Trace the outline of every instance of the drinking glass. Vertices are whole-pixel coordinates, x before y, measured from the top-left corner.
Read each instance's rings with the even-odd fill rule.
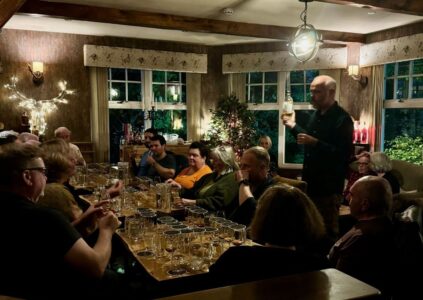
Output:
[[[239,246],[245,243],[246,241],[246,226],[241,224],[237,224],[230,226],[230,230],[231,229],[233,233],[233,237],[232,244],[236,246]]]
[[[181,232],[178,230],[168,230],[164,232],[165,240],[165,251],[170,254],[170,262],[164,265],[168,274],[173,276],[177,276],[186,273],[186,268],[179,261],[175,261],[175,254],[177,250],[181,248]]]

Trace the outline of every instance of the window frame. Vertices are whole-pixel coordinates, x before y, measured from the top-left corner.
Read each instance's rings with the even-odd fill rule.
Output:
[[[141,78],[139,82],[138,81],[128,80],[128,68],[107,68],[108,75],[107,80],[108,91],[107,95],[108,103],[108,109],[142,109],[145,105],[146,99],[145,90],[144,85],[145,87],[145,70],[141,69],[136,69],[140,71]],[[122,101],[111,100],[111,91],[113,82],[121,83],[125,83],[125,91],[126,99]],[[139,83],[141,86],[141,101],[131,100],[128,99],[129,94],[128,93],[128,83]],[[125,70],[125,80],[115,80],[111,79],[111,75],[112,69],[121,69]]]
[[[398,75],[399,69],[399,64],[405,61],[399,61],[395,62],[394,74],[391,76],[386,76],[387,67],[393,63],[385,64],[383,67],[383,92],[382,121],[382,131],[380,144],[381,146],[381,151],[385,151],[385,129],[386,121],[385,119],[386,109],[423,109],[423,98],[412,98],[413,86],[413,78],[423,76],[423,73],[414,74],[413,69],[415,61],[423,60],[420,57],[419,59],[409,60],[408,73],[407,75]],[[398,97],[398,80],[408,78],[408,90],[407,92],[408,98],[404,99],[402,97]],[[393,99],[386,99],[387,80],[394,80]]]

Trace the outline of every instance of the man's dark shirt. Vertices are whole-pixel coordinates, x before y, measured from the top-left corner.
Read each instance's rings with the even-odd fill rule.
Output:
[[[344,185],[344,181],[353,147],[352,143],[353,131],[353,123],[349,114],[335,102],[322,116],[319,111],[315,111],[305,129],[302,128],[297,124],[292,130],[295,137],[298,133],[305,133],[318,139],[317,145],[305,145],[303,169],[302,179],[308,183],[308,195],[313,196],[328,196],[334,194],[342,194]]]

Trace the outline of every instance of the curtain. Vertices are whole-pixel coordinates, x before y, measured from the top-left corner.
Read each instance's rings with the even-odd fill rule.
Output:
[[[372,151],[381,151],[382,131],[382,123],[383,101],[383,95],[384,73],[383,75],[384,65],[378,65],[376,66],[372,66],[372,72],[371,79],[369,83],[369,86],[373,87],[371,98],[370,113],[371,117],[369,127],[369,140],[371,145],[374,145]]]
[[[107,68],[90,67],[91,98],[91,138],[93,142],[95,151],[94,158],[95,162],[109,162],[109,121],[107,81]]]
[[[200,140],[203,128],[205,128],[202,122],[203,119],[201,111],[202,104],[201,93],[201,75],[197,73],[186,73],[187,97],[187,131],[188,133],[187,140],[197,141]]]
[[[246,73],[232,73],[234,74],[229,74],[229,89],[228,87],[229,94],[234,94],[240,101],[241,102],[245,102],[247,97],[246,96],[246,88],[245,90],[246,82]]]

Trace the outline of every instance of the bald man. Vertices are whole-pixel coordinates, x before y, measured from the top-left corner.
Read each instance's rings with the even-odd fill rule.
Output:
[[[77,162],[77,165],[81,165],[85,167],[86,163],[80,150],[78,146],[70,142],[71,132],[68,128],[64,127],[58,127],[54,132],[56,138],[60,138],[64,140],[68,143],[75,158]]]
[[[357,219],[357,224],[334,244],[329,254],[329,258],[332,265],[338,269],[369,284],[381,289],[382,292],[389,294],[392,278],[394,278],[395,268],[395,262],[397,257],[396,246],[394,238],[394,228],[390,218],[390,213],[392,206],[393,200],[391,188],[389,183],[386,179],[376,176],[366,176],[357,180],[352,186],[350,190],[350,200],[351,215]]]
[[[340,107],[335,99],[336,89],[336,81],[330,76],[322,75],[316,77],[312,82],[310,87],[311,97],[311,103],[316,110],[311,117],[307,125],[303,128],[295,122],[295,112],[292,116],[282,115],[281,117],[284,125],[289,128],[297,139],[297,143],[304,146],[304,157],[302,179],[308,183],[307,193],[313,200],[323,217],[327,228],[328,235],[335,241],[338,236],[339,229],[338,222],[338,211],[341,201],[348,164],[352,151],[353,123],[350,116],[344,109]]]

